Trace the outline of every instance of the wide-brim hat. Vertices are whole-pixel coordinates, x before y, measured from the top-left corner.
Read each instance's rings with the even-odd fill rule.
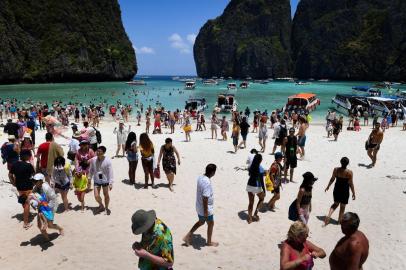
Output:
[[[8,140],[15,140],[16,139],[15,135],[8,135]]]
[[[78,132],[73,132],[75,133],[71,136],[75,138],[80,138],[81,137],[81,133],[77,131]]]
[[[89,141],[85,140],[82,140],[79,145],[89,144]]]
[[[302,175],[304,179],[308,179],[313,181],[317,181],[319,179],[317,178],[312,174],[314,173],[308,172],[307,172]]]
[[[25,133],[23,136],[23,138],[29,138],[30,140],[31,137],[29,133]]]
[[[32,178],[33,181],[42,181],[46,178],[45,177],[42,173],[39,173],[35,174]]]
[[[142,210],[138,210],[133,214],[131,219],[132,223],[132,232],[137,235],[144,233],[150,229],[154,224],[156,219],[156,214],[154,210],[147,211],[140,209]]]

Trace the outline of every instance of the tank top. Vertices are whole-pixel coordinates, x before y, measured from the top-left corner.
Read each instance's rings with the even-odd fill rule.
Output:
[[[286,150],[286,156],[290,157],[294,157],[296,155],[297,149],[297,138],[295,136],[291,137],[292,136],[287,136]]]

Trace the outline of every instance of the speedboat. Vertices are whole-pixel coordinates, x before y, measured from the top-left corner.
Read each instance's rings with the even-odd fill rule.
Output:
[[[298,81],[294,84],[297,85],[308,85],[311,83],[300,81]]]
[[[302,108],[308,110],[309,112],[315,110],[318,105],[320,105],[320,101],[316,96],[315,94],[311,93],[298,93],[300,94],[293,95],[288,97],[288,101],[286,104],[284,109],[288,109],[294,107],[298,108]]]
[[[195,89],[196,85],[196,82],[191,80],[189,80],[185,82],[185,89],[187,90],[191,90]]]
[[[185,102],[185,109],[192,112],[192,116],[194,116],[199,112],[203,112],[209,106],[207,106],[205,98],[191,98],[186,101]]]
[[[131,85],[146,85],[146,82],[143,80],[131,80],[133,81],[126,82],[126,84]]]
[[[227,89],[230,90],[237,90],[237,86],[235,82],[231,82],[233,83],[228,83],[227,85]]]
[[[220,112],[229,112],[236,111],[237,109],[237,105],[234,94],[219,94],[218,97],[217,103],[215,104],[215,108],[214,110],[219,113]]]
[[[351,88],[356,92],[360,92],[368,94],[370,96],[381,96],[382,94],[381,90],[372,88],[368,86],[356,86]]]
[[[213,79],[206,79],[208,80],[203,80],[203,85],[218,85],[218,84],[217,80]]]
[[[368,95],[360,95],[340,94],[336,94],[336,96],[332,99],[331,103],[337,105],[334,109],[344,114],[349,114],[349,112],[351,112],[354,107],[363,106],[361,107],[367,108],[369,107],[369,103],[367,100]]]
[[[245,89],[249,87],[249,82],[248,81],[244,81],[240,83],[240,88]]]
[[[397,108],[398,103],[402,100],[396,97],[368,97],[367,99],[372,109],[373,109],[377,112],[381,112],[381,115],[385,115],[389,113],[392,109]]]

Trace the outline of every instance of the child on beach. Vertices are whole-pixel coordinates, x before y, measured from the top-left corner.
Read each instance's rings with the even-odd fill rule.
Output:
[[[81,212],[85,211],[84,210],[85,204],[84,198],[86,193],[88,183],[88,179],[86,174],[82,173],[81,169],[74,171],[73,187],[75,188],[75,194],[81,204]]]

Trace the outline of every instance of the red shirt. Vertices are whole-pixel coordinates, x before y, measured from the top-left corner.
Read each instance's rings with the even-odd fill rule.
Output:
[[[50,142],[43,142],[38,148],[37,153],[37,157],[40,157],[40,167],[43,168],[47,168],[48,154],[49,150]]]

